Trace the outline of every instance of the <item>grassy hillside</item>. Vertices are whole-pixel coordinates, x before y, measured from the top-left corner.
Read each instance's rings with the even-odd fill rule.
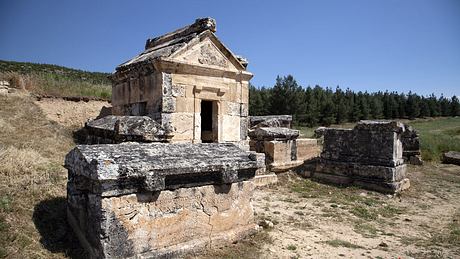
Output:
[[[47,119],[41,110],[33,101],[32,97],[10,96],[0,96],[0,258],[51,258],[62,257],[66,254],[71,256],[78,248],[78,244],[73,235],[68,229],[65,219],[65,189],[67,177],[66,170],[62,167],[65,155],[74,145],[71,131]],[[76,250],[69,244],[75,244]]]
[[[45,64],[40,64],[25,62],[6,61],[0,60],[0,79],[9,81],[14,87],[19,88],[26,89],[34,93],[42,95],[48,95],[60,97],[65,96],[75,96],[94,97],[109,100],[111,97],[111,84],[108,78],[109,73],[90,72],[68,68],[61,66]]]

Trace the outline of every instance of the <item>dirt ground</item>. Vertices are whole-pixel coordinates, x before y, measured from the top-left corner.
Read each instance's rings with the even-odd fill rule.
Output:
[[[47,117],[49,119],[69,128],[78,128],[83,126],[86,121],[90,119],[95,119],[99,115],[102,108],[105,107],[111,107],[110,103],[106,101],[97,101],[91,100],[87,102],[83,101],[78,102],[65,100],[58,98],[42,98],[41,100],[33,102],[39,106]]]
[[[399,195],[386,195],[353,187],[343,188],[317,183],[290,173],[279,176],[280,182],[274,186],[264,187],[255,191],[254,208],[259,224],[265,226],[264,230],[242,242],[225,248],[212,251],[209,256],[230,257],[277,258],[447,258],[460,258],[460,166],[437,164],[428,164],[423,166],[409,166],[408,173],[412,185],[410,189]],[[243,255],[236,251],[245,251]],[[258,251],[251,251],[249,247],[253,248]]]

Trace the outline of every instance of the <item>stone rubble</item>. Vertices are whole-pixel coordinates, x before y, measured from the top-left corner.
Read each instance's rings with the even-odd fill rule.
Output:
[[[401,138],[403,149],[403,157],[406,163],[412,164],[415,165],[422,165],[423,163],[421,156],[420,144],[420,140],[417,131],[412,127],[408,125],[404,124],[404,128],[405,128],[404,132],[401,134]]]
[[[0,80],[0,95],[7,95],[9,93],[10,89],[10,85],[8,81],[6,81]]]
[[[403,152],[401,139],[401,135],[404,131],[404,127],[401,123],[393,121],[361,121],[352,129],[343,129],[327,128],[324,132],[324,145],[320,158],[312,175],[313,178],[322,181],[343,185],[348,185],[353,184],[361,187],[386,193],[390,193],[399,192],[409,187],[409,179],[405,177],[406,167],[402,156]]]
[[[460,152],[452,151],[447,152],[443,153],[442,160],[443,163],[449,164],[453,164],[458,165],[460,166]]]

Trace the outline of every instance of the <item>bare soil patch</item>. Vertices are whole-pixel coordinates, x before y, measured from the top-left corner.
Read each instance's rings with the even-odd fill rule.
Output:
[[[280,182],[276,185],[255,190],[254,206],[258,221],[264,225],[266,221],[273,222],[273,228],[267,227],[263,231],[266,238],[253,247],[258,253],[242,255],[235,251],[240,249],[244,251],[251,243],[247,241],[217,250],[219,255],[223,254],[228,257],[303,258],[454,258],[460,257],[460,166],[436,164],[428,164],[422,167],[410,166],[408,175],[412,183],[411,189],[398,195],[386,195],[353,187],[335,187],[303,179],[292,173],[280,175]],[[215,256],[215,251],[209,253]]]
[[[100,112],[103,107],[111,107],[110,103],[106,101],[102,101],[90,100],[86,102],[84,101],[78,101],[78,102],[66,100],[58,98],[43,98],[39,101],[34,101],[35,104],[40,107],[46,116],[49,120],[54,121],[66,127],[71,128],[76,128],[83,127],[85,122],[90,119],[94,119],[99,116]]]

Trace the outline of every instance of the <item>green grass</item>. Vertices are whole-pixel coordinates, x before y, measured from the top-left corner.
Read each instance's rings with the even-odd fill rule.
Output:
[[[460,210],[458,210],[456,214],[453,215],[451,223],[449,224],[445,230],[440,233],[436,233],[431,239],[431,243],[435,245],[446,246],[460,247]]]
[[[290,189],[293,193],[297,193],[300,197],[309,199],[312,198],[328,198],[328,206],[322,209],[322,216],[331,218],[342,219],[344,216],[343,211],[345,210],[362,220],[370,221],[376,220],[380,217],[385,218],[392,218],[404,212],[405,208],[386,204],[381,198],[370,193],[366,197],[359,194],[363,191],[356,187],[340,187],[332,186],[315,182],[309,179],[304,179],[302,180],[291,184]]]
[[[334,247],[341,247],[352,248],[356,249],[359,248],[364,249],[364,247],[354,244],[350,242],[338,239],[332,239],[334,240],[323,241],[327,244]]]
[[[109,73],[90,72],[53,65],[45,64],[38,64],[26,62],[22,62],[4,61],[0,60],[0,80],[4,80],[9,81],[11,86],[18,88],[22,88],[39,95],[47,95],[59,97],[69,96],[92,97],[108,100],[111,100],[111,83],[108,77]]]
[[[297,249],[297,247],[296,246],[291,244],[292,245],[288,245],[287,248],[287,250],[289,250],[293,251]]]
[[[450,151],[460,151],[460,117],[448,117],[446,118],[439,118],[413,122],[409,123],[412,126],[417,130],[420,136],[421,144],[422,158],[427,161],[432,161],[436,162],[440,161],[443,152]]]

